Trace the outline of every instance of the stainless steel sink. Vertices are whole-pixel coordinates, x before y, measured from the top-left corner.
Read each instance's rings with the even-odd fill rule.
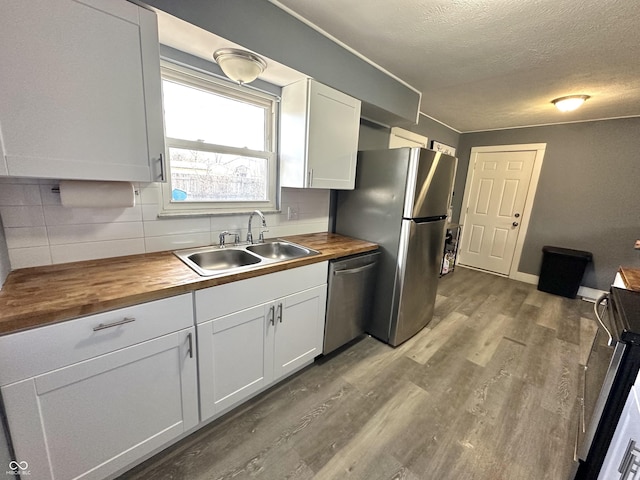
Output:
[[[243,250],[229,249],[219,249],[221,250],[208,251],[192,254],[188,258],[202,269],[209,270],[225,270],[259,263],[261,259]]]
[[[307,256],[316,252],[301,246],[287,242],[275,240],[271,242],[247,246],[246,249],[251,252],[265,258],[279,260],[288,260]]]
[[[173,253],[188,266],[201,276],[218,276],[236,273],[253,269],[266,265],[274,264],[294,259],[318,254],[319,252],[293,243],[281,240],[274,240],[263,243],[229,246],[223,247],[211,246],[185,250],[174,251]]]

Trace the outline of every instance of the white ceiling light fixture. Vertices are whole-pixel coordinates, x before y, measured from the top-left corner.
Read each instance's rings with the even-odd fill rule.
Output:
[[[563,112],[573,111],[580,107],[586,100],[591,97],[588,95],[571,95],[554,99],[550,102],[555,105],[557,109]]]
[[[245,84],[253,81],[263,72],[267,65],[263,59],[256,55],[250,52],[238,49],[230,48],[217,49],[213,54],[213,57],[228,78],[240,84]]]

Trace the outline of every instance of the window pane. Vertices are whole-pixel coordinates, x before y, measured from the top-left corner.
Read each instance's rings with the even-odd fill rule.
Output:
[[[178,148],[169,148],[172,194],[172,202],[185,202],[268,201],[268,160],[264,158],[250,157]]]
[[[166,136],[181,139],[262,151],[267,150],[265,135],[265,123],[267,115],[265,108],[192,87],[176,83],[165,79],[163,83],[163,100],[164,104]]]

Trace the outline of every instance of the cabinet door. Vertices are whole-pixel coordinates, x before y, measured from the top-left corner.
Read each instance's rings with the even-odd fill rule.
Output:
[[[355,185],[355,176],[360,114],[360,101],[312,80],[310,86],[308,136],[308,186],[312,188],[353,189]]]
[[[637,384],[631,390],[626,402],[598,477],[599,480],[610,480],[614,479],[627,480],[638,478],[640,470],[640,398]]]
[[[4,0],[0,20],[0,64],[4,66],[0,81],[0,127],[9,175],[54,178],[144,181],[155,180],[150,167],[157,168],[160,156],[164,151],[162,126],[157,24],[155,13],[123,0]]]
[[[17,460],[27,462],[32,478],[45,479],[61,478],[102,479],[170,441],[198,423],[197,384],[194,332],[192,327],[3,387],[2,392]]]
[[[275,310],[275,304],[263,304],[198,325],[198,347],[200,378],[200,399],[202,420],[209,418],[240,402],[271,383],[273,366],[272,349],[265,349],[265,339],[272,335]]]
[[[327,285],[323,285],[285,297],[276,302],[276,313],[274,339],[274,380],[278,380],[298,368],[311,361],[322,352]]]

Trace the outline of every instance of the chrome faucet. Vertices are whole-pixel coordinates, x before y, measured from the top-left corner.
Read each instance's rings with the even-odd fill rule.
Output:
[[[225,245],[225,238],[228,234],[230,236],[234,236],[234,245],[238,245],[239,243],[239,234],[237,233],[232,233],[228,231],[223,231],[219,236],[219,247],[224,249]]]
[[[248,225],[248,230],[246,239],[248,243],[253,244],[253,235],[251,230],[252,220],[253,216],[256,214],[260,216],[262,223],[262,227],[265,228],[267,227],[266,220],[263,213],[259,210],[255,210],[255,211],[251,213],[249,218]],[[259,241],[264,243],[264,232],[269,230],[261,230],[259,236]]]

